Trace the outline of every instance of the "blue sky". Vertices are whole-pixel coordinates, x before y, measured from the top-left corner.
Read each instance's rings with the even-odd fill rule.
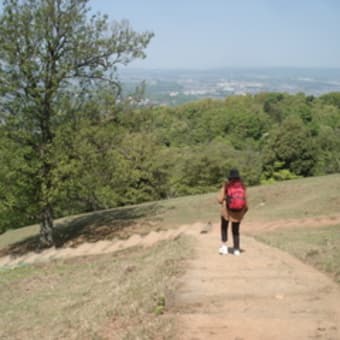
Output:
[[[92,10],[107,14],[114,20],[128,19],[135,31],[153,31],[155,35],[146,51],[147,59],[133,63],[133,67],[152,68],[189,68],[248,67],[274,67],[278,66],[295,67],[340,67],[340,1],[334,0],[198,0],[122,0],[118,1],[100,0],[89,0]]]

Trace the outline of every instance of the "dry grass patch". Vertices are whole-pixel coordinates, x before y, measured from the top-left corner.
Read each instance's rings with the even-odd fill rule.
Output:
[[[292,180],[269,185],[254,187],[249,188],[250,209],[248,218],[255,220],[280,220],[285,219],[313,217],[336,214],[339,214],[340,198],[340,174],[333,175]]]
[[[286,229],[278,230],[271,232],[259,234],[255,238],[275,247],[279,248],[292,254],[301,260],[316,267],[320,270],[329,274],[336,282],[340,284],[340,225],[336,226],[317,228],[308,228]]]
[[[1,272],[0,281],[1,288],[0,295],[0,339],[157,339],[172,339],[174,330],[171,318],[166,312],[176,286],[176,278],[184,269],[184,260],[190,256],[192,240],[182,237],[172,241],[164,241],[149,249],[137,248],[122,251],[115,255],[105,255],[71,259],[63,262],[57,261],[44,265],[23,267]]]

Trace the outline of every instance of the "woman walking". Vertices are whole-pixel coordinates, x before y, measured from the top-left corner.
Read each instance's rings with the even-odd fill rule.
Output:
[[[233,240],[233,249],[230,249],[235,256],[240,255],[240,224],[244,216],[248,210],[246,188],[237,169],[231,169],[227,180],[221,188],[218,194],[218,201],[221,205],[221,236],[222,244],[219,250],[219,254],[225,255],[229,253],[227,244],[228,238],[228,228],[229,222],[231,223]]]

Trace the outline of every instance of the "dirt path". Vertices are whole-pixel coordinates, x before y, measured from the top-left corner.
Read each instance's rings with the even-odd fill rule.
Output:
[[[232,255],[222,256],[216,252],[219,245],[219,228],[215,225],[209,234],[201,234],[197,238],[195,259],[190,262],[187,272],[181,279],[181,284],[174,303],[173,309],[177,316],[179,331],[179,339],[190,339],[257,340],[270,340],[319,339],[336,340],[340,339],[340,288],[324,275],[283,252],[260,243],[251,238],[241,237],[242,247],[246,251],[237,257]]]

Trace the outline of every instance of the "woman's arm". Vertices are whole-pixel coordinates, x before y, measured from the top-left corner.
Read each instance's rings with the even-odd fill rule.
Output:
[[[247,213],[249,209],[248,202],[248,198],[247,191],[245,195],[247,196],[245,198],[246,200],[245,213]]]
[[[219,204],[223,204],[225,194],[224,191],[224,187],[223,185],[218,193],[217,199]]]

